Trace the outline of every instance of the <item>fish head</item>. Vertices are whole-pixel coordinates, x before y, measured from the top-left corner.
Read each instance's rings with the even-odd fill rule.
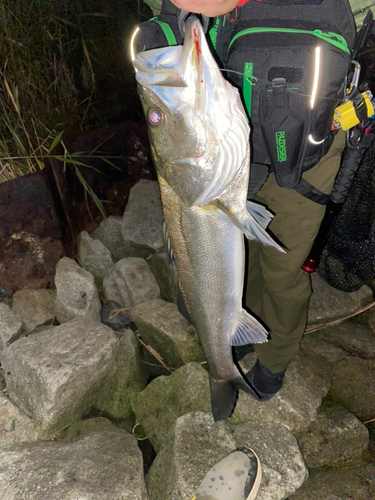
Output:
[[[247,121],[238,93],[224,78],[210,50],[200,22],[195,16],[190,16],[185,25],[185,37],[183,46],[173,46],[141,52],[133,59],[138,85],[138,91],[146,118],[152,154],[159,180],[171,188],[187,206],[207,204],[221,192],[234,176],[232,170],[239,169],[237,164],[234,169],[227,165],[231,159],[224,156],[228,148],[228,133],[232,128],[234,116],[238,114],[236,106],[240,106],[242,129],[241,133],[242,147],[237,147],[236,156],[245,156],[249,132]]]

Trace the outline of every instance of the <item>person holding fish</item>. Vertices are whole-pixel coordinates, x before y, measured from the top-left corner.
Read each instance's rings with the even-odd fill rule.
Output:
[[[226,418],[233,409],[235,398],[232,390],[242,389],[259,401],[268,401],[281,389],[288,364],[298,352],[306,324],[311,289],[310,276],[300,269],[311,248],[325,211],[325,201],[331,190],[340,165],[341,154],[346,143],[343,131],[331,131],[333,111],[345,94],[345,80],[350,67],[355,39],[355,21],[359,30],[370,6],[375,5],[374,1],[295,0],[291,2],[280,0],[173,0],[163,0],[164,12],[155,23],[148,22],[146,41],[139,50],[152,48],[183,43],[184,22],[190,13],[202,14],[203,25],[212,17],[209,34],[216,58],[221,64],[227,79],[239,89],[251,123],[251,167],[249,196],[259,207],[247,206],[248,214],[256,223],[245,222],[233,209],[233,203],[216,197],[220,190],[209,187],[202,191],[201,180],[212,175],[207,171],[203,174],[186,158],[193,153],[188,151],[184,160],[186,178],[177,195],[186,207],[213,206],[249,238],[246,292],[246,306],[270,332],[267,343],[261,324],[236,309],[237,326],[228,326],[232,346],[254,343],[258,360],[245,379],[231,367],[225,375],[217,369],[211,369],[211,394],[215,419]],[[185,290],[191,286],[187,277],[181,291],[190,317],[197,330],[210,328],[193,318],[196,307],[203,316],[200,304]],[[224,135],[228,148],[233,144],[242,159],[240,132],[230,125]],[[166,141],[164,137],[159,150],[156,145],[157,124],[151,123],[149,134],[154,153],[165,162]],[[211,351],[222,357],[231,353],[202,340],[210,366],[218,365]],[[188,270],[196,272],[186,259],[177,257],[180,287]],[[277,241],[271,242],[264,230],[272,216],[266,213],[256,214],[263,205],[275,215],[268,228]],[[273,53],[275,62],[265,75],[260,68],[262,58],[269,60]],[[168,175],[159,175],[159,179],[169,188],[173,185],[168,178],[174,171],[169,158]],[[174,42],[169,40],[166,32],[161,32],[159,25],[169,23],[174,35]],[[191,135],[191,124],[194,119],[194,112],[186,129],[179,123],[179,137],[186,133]],[[219,273],[225,261],[216,256],[218,265],[209,271]],[[220,187],[227,189],[234,176],[227,175]],[[230,113],[224,112],[222,118],[218,112],[214,120],[231,120]],[[151,94],[143,88],[141,98],[144,105]],[[172,236],[172,245],[181,247],[183,240]],[[202,143],[195,151],[196,158],[203,150]],[[299,55],[300,46],[310,48]],[[206,145],[210,146],[210,134],[206,134]],[[223,311],[222,299],[217,297],[217,301]],[[217,63],[212,59],[209,64],[212,69]],[[252,335],[245,332],[249,329],[258,332]],[[230,388],[222,380],[231,380]],[[232,173],[239,175],[238,165]],[[292,28],[285,29],[286,21]],[[268,51],[262,53],[262,44]],[[206,246],[212,245],[207,237]],[[208,258],[203,252],[200,258]],[[214,98],[213,105],[219,107]],[[245,325],[240,333],[242,321]],[[175,224],[181,225],[181,218]],[[261,245],[254,238],[266,244]]]
[[[208,363],[212,412],[215,420],[227,419],[233,411],[239,388],[261,403],[270,400],[281,389],[288,364],[298,352],[306,324],[311,287],[309,276],[300,269],[313,243],[325,210],[324,204],[333,186],[345,141],[344,133],[331,130],[333,111],[343,97],[355,43],[355,22],[348,0],[212,0],[163,0],[159,17],[139,25],[132,38],[131,53],[158,178],[166,227],[164,233],[169,257],[175,261],[185,314],[197,330]],[[254,500],[260,485],[261,465],[253,451],[237,451],[211,470],[196,494],[197,499]],[[226,470],[233,458],[245,461],[248,475],[243,491],[210,495],[206,488],[218,470]],[[253,368],[244,375],[231,351],[253,343],[258,359]],[[244,234],[249,240],[245,305],[258,319],[249,314],[242,306],[245,264]],[[359,28],[367,11],[362,8],[355,19]]]

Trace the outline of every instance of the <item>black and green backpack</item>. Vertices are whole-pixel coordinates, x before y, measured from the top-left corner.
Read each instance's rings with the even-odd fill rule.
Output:
[[[345,98],[347,85],[346,78],[350,68],[356,37],[355,22],[348,0],[242,0],[232,12],[216,18],[209,31],[209,37],[220,64],[227,72],[227,79],[242,91],[243,102],[248,113],[252,131],[251,136],[252,159],[249,195],[253,195],[261,186],[269,172],[273,172],[278,183],[282,187],[295,190],[319,203],[325,203],[328,198],[302,179],[302,173],[315,166],[328,150],[333,140],[331,128],[334,109]],[[160,17],[149,22],[147,42],[140,41],[139,51],[169,44],[182,43],[182,37],[178,25],[178,18],[182,14],[169,0],[163,0]]]
[[[301,179],[302,173],[315,166],[328,150],[333,140],[331,129],[332,119],[335,108],[346,96],[346,78],[351,66],[351,59],[356,37],[355,22],[348,0],[269,0],[257,1],[242,1],[234,11],[218,18],[210,34],[214,46],[223,67],[229,70],[227,79],[242,90],[243,100],[251,122],[252,170],[250,191],[256,192],[270,171],[274,172],[276,180],[281,187],[295,189],[317,202],[326,199],[311,186]]]

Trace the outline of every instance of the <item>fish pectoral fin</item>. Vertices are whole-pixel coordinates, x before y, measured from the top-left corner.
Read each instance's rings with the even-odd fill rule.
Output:
[[[246,204],[247,209],[250,215],[260,224],[263,229],[266,229],[269,224],[273,218],[273,215],[263,206],[259,204],[249,201],[247,201]]]
[[[245,310],[243,308],[238,322],[237,327],[232,337],[231,342],[232,346],[240,346],[257,343],[263,343],[268,341],[268,334],[265,328],[253,317]]]
[[[222,210],[232,222],[234,224],[243,232],[248,239],[258,241],[265,245],[271,246],[283,253],[286,253],[284,249],[274,241],[272,237],[266,232],[263,226],[264,220],[260,223],[256,218],[261,218],[259,210],[257,212],[255,218],[250,212],[245,212],[245,214],[242,218],[242,220],[235,214],[223,203],[219,200],[216,199],[214,202],[216,206]]]
[[[163,239],[164,247],[166,252],[168,264],[170,265],[174,261],[173,250],[172,252],[171,241],[169,235],[168,228],[164,219],[163,220]]]

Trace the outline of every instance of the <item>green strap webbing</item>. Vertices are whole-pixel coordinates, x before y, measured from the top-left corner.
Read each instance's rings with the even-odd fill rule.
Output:
[[[177,45],[177,42],[174,34],[170,26],[165,22],[161,21],[156,18],[153,18],[149,20],[156,22],[162,29],[167,40],[169,46],[172,46]]]

